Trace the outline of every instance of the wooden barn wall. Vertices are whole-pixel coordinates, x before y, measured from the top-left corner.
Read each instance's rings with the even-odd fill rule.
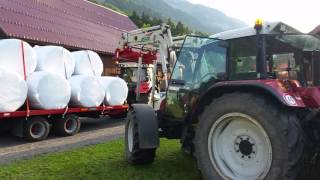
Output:
[[[112,59],[112,56],[108,55],[99,54],[103,62],[104,68],[104,70],[103,75],[106,76],[116,76],[117,74],[117,70],[116,66],[115,61],[116,60]]]

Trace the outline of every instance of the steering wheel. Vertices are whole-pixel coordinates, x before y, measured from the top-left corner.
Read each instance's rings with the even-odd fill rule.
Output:
[[[206,74],[199,79],[198,82],[202,82],[203,78],[204,79],[210,75],[211,75],[211,79],[212,78],[218,79],[217,75],[214,73],[208,73]]]

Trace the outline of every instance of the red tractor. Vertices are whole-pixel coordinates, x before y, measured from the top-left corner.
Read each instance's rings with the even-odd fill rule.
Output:
[[[132,104],[138,102],[148,103],[149,102],[149,98],[152,90],[152,84],[151,80],[152,74],[151,72],[153,68],[152,65],[148,64],[142,64],[142,68],[139,74],[139,69],[137,66],[138,64],[134,62],[121,61],[117,64],[120,69],[120,78],[124,79],[127,83],[129,91],[128,92],[128,96],[127,100],[128,104]],[[138,101],[137,96],[138,92],[140,96]],[[140,84],[138,87],[138,78],[140,80]]]
[[[204,179],[270,179],[274,180],[295,179],[308,158],[319,152],[320,142],[320,87],[320,38],[313,35],[304,34],[283,23],[262,23],[258,20],[254,28],[246,28],[234,30],[217,34],[209,38],[205,37],[190,36],[186,37],[173,70],[166,93],[159,110],[155,110],[150,106],[143,104],[133,104],[127,117],[125,140],[126,156],[129,163],[134,164],[143,164],[153,162],[159,145],[159,138],[180,139],[184,150],[194,154]]]

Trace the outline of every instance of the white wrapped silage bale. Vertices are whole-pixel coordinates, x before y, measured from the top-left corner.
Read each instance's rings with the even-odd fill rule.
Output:
[[[71,52],[75,60],[75,66],[74,75],[84,75],[97,76],[101,76],[103,72],[103,64],[101,59],[99,55],[95,52],[89,50],[85,50],[81,51]]]
[[[71,90],[70,86],[68,82],[65,78],[58,74],[49,72],[34,72],[27,78],[28,90],[28,96],[31,108],[50,110],[48,109],[61,109],[65,108],[68,104],[70,100],[71,94]]]
[[[128,92],[128,88],[126,83],[123,79],[116,77],[111,77],[107,76],[105,77],[99,77],[100,84],[104,87],[105,91],[105,98],[104,103],[108,105],[114,106],[119,105],[123,105],[125,101],[127,98]]]
[[[27,95],[28,90],[26,82],[24,80],[19,74],[2,69],[0,69],[0,112],[13,112],[19,109],[25,102]]]
[[[60,46],[35,46],[34,49],[37,55],[38,62],[37,63],[36,71],[40,71],[51,72],[59,74],[68,79],[71,77],[74,71],[75,65],[75,61],[71,52],[64,48]]]
[[[96,107],[102,104],[103,101],[105,96],[104,90],[100,83],[99,82],[96,77],[92,76],[80,75],[73,75],[69,80],[69,81],[71,88],[72,93],[71,94],[71,105],[79,107]]]
[[[18,74],[23,78],[24,78],[24,70],[22,54],[24,54],[25,66],[26,74],[27,76],[34,72],[37,64],[37,61],[36,54],[33,48],[27,43],[23,41],[16,39],[3,39],[1,40],[0,41],[0,68],[6,69],[8,71],[14,72]],[[23,51],[22,48],[22,43],[20,42],[23,42]]]

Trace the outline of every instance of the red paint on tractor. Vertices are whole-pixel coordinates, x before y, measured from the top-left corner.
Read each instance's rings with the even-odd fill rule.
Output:
[[[140,94],[146,94],[150,92],[151,88],[150,83],[148,82],[141,82],[140,87]],[[136,91],[137,93],[137,90]]]

